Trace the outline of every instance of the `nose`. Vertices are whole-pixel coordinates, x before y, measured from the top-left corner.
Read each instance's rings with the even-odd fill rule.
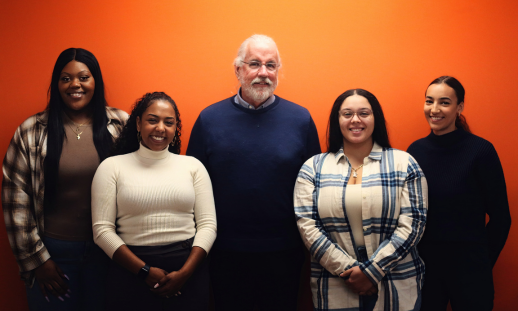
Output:
[[[75,87],[76,88],[81,86],[79,79],[73,79],[71,85],[71,87]]]
[[[165,128],[164,124],[162,123],[164,122],[158,122],[156,126],[156,130],[159,132],[164,132]]]
[[[439,105],[436,103],[435,102],[432,106],[431,111],[432,113],[436,113],[440,112]]]
[[[351,121],[352,122],[359,122],[361,121],[357,113],[354,113],[352,118]]]
[[[266,68],[266,65],[262,64],[260,68],[258,70],[258,75],[262,77],[264,77],[268,76],[268,72]]]

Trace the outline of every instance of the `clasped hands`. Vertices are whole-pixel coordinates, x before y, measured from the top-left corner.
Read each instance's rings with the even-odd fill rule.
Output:
[[[180,290],[184,284],[187,280],[189,276],[184,273],[180,271],[174,271],[170,273],[162,269],[155,267],[151,267],[148,275],[145,281],[150,288],[153,293],[157,295],[165,298],[169,298],[173,296],[177,296],[181,294]]]
[[[343,272],[339,276],[345,279],[344,281],[346,285],[355,293],[359,295],[366,295],[368,296],[376,294],[378,291],[377,285],[373,284],[370,280],[361,270],[358,266],[356,266]]]

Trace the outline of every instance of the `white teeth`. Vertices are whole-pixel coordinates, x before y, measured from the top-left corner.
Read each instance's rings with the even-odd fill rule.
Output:
[[[438,121],[442,119],[442,117],[432,117],[430,118],[434,121]]]
[[[69,93],[69,96],[78,98],[84,95],[82,94],[84,93]]]
[[[362,129],[352,129],[350,130],[354,133],[358,133],[362,131]]]
[[[164,139],[164,137],[151,136],[153,139],[158,140],[160,141]]]

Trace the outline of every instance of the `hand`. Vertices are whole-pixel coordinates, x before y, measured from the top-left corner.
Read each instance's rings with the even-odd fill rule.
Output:
[[[181,271],[173,271],[161,279],[154,287],[151,291],[157,295],[168,298],[172,296],[176,296],[181,294],[180,290],[189,277],[189,276]]]
[[[346,278],[345,283],[353,292],[359,295],[372,295],[378,292],[377,285],[373,284],[370,280],[361,270],[358,266],[356,266],[341,273],[339,277]]]
[[[150,270],[148,276],[147,276],[145,281],[147,285],[151,288],[155,288],[153,287],[163,278],[167,275],[167,271],[164,270],[156,267],[150,267]]]
[[[47,294],[47,291],[51,292],[53,295],[57,296],[60,300],[64,301],[63,296],[70,298],[69,294],[68,284],[64,281],[69,278],[64,274],[58,266],[53,260],[49,259],[44,263],[34,270],[35,272],[35,277],[41,290],[47,301],[49,301]]]

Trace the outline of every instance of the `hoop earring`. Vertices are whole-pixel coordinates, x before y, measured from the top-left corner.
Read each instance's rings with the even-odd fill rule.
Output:
[[[137,139],[139,144],[140,144],[142,139],[141,135],[139,131],[137,131]]]
[[[176,136],[175,136],[170,144],[171,147],[174,147],[176,139]]]

